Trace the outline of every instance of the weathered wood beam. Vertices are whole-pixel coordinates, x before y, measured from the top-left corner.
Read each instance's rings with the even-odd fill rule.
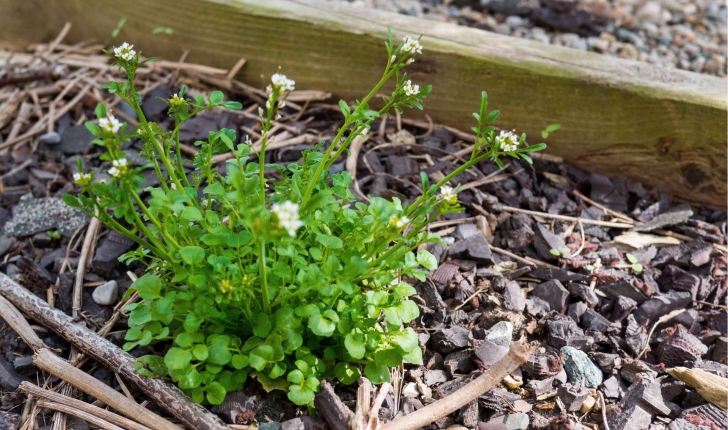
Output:
[[[549,151],[586,170],[631,177],[671,193],[688,202],[719,207],[726,206],[726,79],[670,69],[504,36],[451,24],[428,21],[390,13],[315,0],[158,0],[152,3],[141,0],[0,0],[0,41],[17,44],[51,39],[67,20],[74,24],[68,39],[72,43],[92,37],[107,42],[120,17],[128,19],[115,43],[125,39],[146,53],[174,60],[189,48],[188,60],[222,68],[231,67],[241,56],[249,60],[238,77],[260,87],[280,65],[284,73],[297,81],[299,89],[323,89],[349,101],[364,95],[378,79],[385,61],[383,43],[389,24],[398,39],[407,34],[423,34],[424,54],[407,73],[418,85],[433,84],[434,90],[424,105],[433,120],[467,130],[473,123],[470,114],[478,103],[480,90],[489,91],[491,106],[503,112],[496,125],[528,132],[532,143],[540,141],[540,131],[548,124],[559,123],[564,127],[549,138]],[[162,26],[174,28],[173,35],[152,35],[152,29]]]

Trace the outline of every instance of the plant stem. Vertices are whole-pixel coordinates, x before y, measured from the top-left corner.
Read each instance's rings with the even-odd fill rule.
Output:
[[[268,312],[270,308],[270,300],[268,287],[267,282],[267,278],[265,246],[265,241],[261,238],[258,245],[259,263],[259,273],[262,293],[263,299],[263,311]]]
[[[381,88],[389,79],[394,72],[394,68],[393,70],[385,73],[377,84],[363,100],[359,104],[354,112],[345,121],[320,162],[312,178],[311,178],[301,201],[301,206],[303,206],[310,198],[314,188],[325,167],[328,163],[329,159],[334,148],[340,141],[344,133],[351,124],[350,118],[355,117],[357,113]],[[344,150],[349,139],[341,145],[340,151],[337,151],[337,155],[341,153]],[[354,136],[359,134],[357,132]]]

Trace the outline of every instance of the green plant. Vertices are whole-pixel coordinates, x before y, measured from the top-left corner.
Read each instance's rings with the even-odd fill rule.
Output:
[[[557,257],[561,256],[565,256],[571,252],[570,249],[566,248],[564,248],[560,250],[553,248],[549,250],[550,254],[551,254]]]
[[[629,253],[626,253],[625,255],[630,264],[629,266],[635,273],[639,273],[643,270],[643,266],[639,263],[637,257]]]
[[[186,175],[179,144],[179,127],[192,116],[213,108],[240,109],[240,103],[225,100],[222,91],[186,99],[184,86],[166,102],[175,125],[169,131],[145,118],[134,84],[136,68],[145,61],[126,43],[108,53],[128,78],[123,82],[111,82],[103,87],[129,104],[137,112],[141,126],[131,130],[101,104],[96,108],[98,121],[85,124],[96,137],[94,142],[107,150],[100,158],[111,163],[108,180],[98,180],[95,173],[78,173],[73,177],[82,190],[78,196],[64,195],[65,202],[98,217],[104,224],[134,240],[140,247],[122,256],[124,262],[139,261],[147,266],[147,274],[135,281],[128,294],[135,290],[143,301],[126,306],[129,317],[125,349],[162,342],[165,357],[147,355],[136,361],[137,370],[148,377],[169,377],[197,402],[221,403],[228,392],[237,391],[251,374],[268,389],[285,389],[290,400],[299,405],[311,404],[322,378],[335,378],[348,385],[364,374],[376,384],[389,380],[389,367],[422,361],[416,333],[408,324],[418,316],[418,306],[408,298],[416,292],[402,277],[422,279],[438,262],[419,245],[441,240],[423,229],[441,215],[461,211],[456,191],[447,183],[471,166],[490,158],[500,165],[504,155],[531,161],[527,153],[544,149],[544,144],[525,147],[525,136],[503,131],[498,137],[490,124],[499,112],[487,112],[487,95],[483,91],[477,120],[475,145],[470,159],[434,185],[422,174],[423,195],[411,203],[372,197],[369,205],[355,200],[349,188],[353,180],[345,172],[330,174],[330,166],[345,153],[352,140],[383,115],[420,105],[432,87],[418,88],[402,70],[422,52],[418,41],[408,37],[395,46],[391,33],[386,45],[387,62],[383,75],[371,92],[353,105],[339,103],[345,121],[328,147],[322,142],[304,153],[302,164],[264,166],[250,158],[262,160],[273,137],[269,133],[295,82],[278,73],[272,76],[265,109],[259,108],[262,144],[256,155],[248,142],[237,143],[235,130],[223,129],[198,142],[193,175]],[[148,166],[135,168],[128,164],[121,143],[134,137],[141,139]],[[392,79],[396,88],[377,111],[370,108],[370,100]],[[152,167],[161,180],[160,186],[141,190],[141,169]],[[214,167],[215,154],[231,152],[224,176]],[[281,180],[266,179],[263,167],[277,170]],[[152,196],[146,202],[142,197],[142,191]]]

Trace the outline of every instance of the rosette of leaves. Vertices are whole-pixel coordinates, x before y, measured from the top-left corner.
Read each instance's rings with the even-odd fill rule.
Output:
[[[107,181],[85,180],[78,196],[64,195],[65,202],[98,217],[104,224],[141,245],[121,258],[126,262],[137,261],[147,266],[147,273],[132,284],[126,296],[136,292],[142,301],[124,307],[129,314],[125,350],[153,344],[162,355],[147,355],[136,360],[137,371],[149,377],[169,377],[197,402],[222,403],[227,393],[238,391],[249,378],[255,378],[267,389],[286,390],[289,399],[299,405],[311,405],[323,377],[351,384],[363,374],[375,383],[389,381],[389,369],[405,362],[419,364],[423,358],[412,322],[419,314],[417,305],[410,298],[417,291],[401,279],[424,279],[427,272],[437,267],[437,260],[420,245],[442,240],[423,229],[440,216],[462,210],[458,203],[438,198],[436,191],[466,169],[483,160],[503,156],[489,139],[493,129],[480,124],[495,117],[485,113],[485,94],[480,111],[477,148],[470,160],[434,185],[422,174],[423,195],[412,203],[374,198],[367,203],[356,201],[349,188],[353,181],[346,172],[330,174],[330,168],[352,141],[381,116],[401,107],[420,107],[431,87],[411,95],[402,90],[405,75],[401,72],[413,55],[394,44],[391,34],[386,46],[389,61],[381,80],[366,97],[352,106],[340,102],[345,121],[331,144],[325,150],[323,142],[304,153],[302,163],[262,165],[271,128],[287,95],[278,87],[270,86],[266,111],[260,110],[262,146],[257,154],[229,128],[210,133],[206,141],[198,141],[193,171],[188,173],[179,146],[179,128],[191,117],[212,108],[239,109],[241,104],[225,100],[220,91],[187,99],[185,87],[166,102],[174,125],[168,129],[146,120],[133,82],[140,55],[130,60],[113,59],[127,73],[127,82],[112,82],[103,87],[120,97],[136,111],[141,125],[130,131],[125,124],[116,132],[87,123],[98,144],[107,150],[101,159],[112,161],[126,157],[121,144],[135,137],[141,140],[147,165],[115,172]],[[291,234],[279,221],[271,206],[294,201],[303,226]],[[369,100],[392,78],[396,88],[380,110],[370,110]],[[160,179],[160,186],[142,189],[141,169],[152,168]],[[215,155],[231,153],[223,174],[216,168]],[[277,170],[277,180],[265,178],[264,167]],[[109,118],[111,113],[99,105],[97,118]],[[529,159],[520,152],[504,154]],[[405,225],[391,222],[406,219]]]

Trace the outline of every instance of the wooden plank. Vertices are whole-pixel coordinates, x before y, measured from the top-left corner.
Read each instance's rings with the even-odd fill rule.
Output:
[[[540,130],[550,123],[561,123],[563,128],[549,137],[549,152],[587,170],[631,177],[670,193],[689,203],[726,207],[726,79],[675,70],[519,39],[459,26],[317,0],[159,0],[152,3],[141,0],[0,0],[0,41],[13,44],[50,40],[68,19],[74,24],[67,40],[71,42],[92,38],[110,42],[110,33],[122,16],[128,19],[119,37],[111,42],[128,41],[146,53],[175,61],[185,48],[191,50],[187,60],[223,68],[232,67],[241,56],[249,60],[238,76],[250,84],[262,86],[278,67],[297,82],[297,89],[323,89],[350,101],[365,94],[377,80],[385,61],[383,47],[387,24],[391,26],[397,38],[410,34],[423,34],[424,55],[410,68],[409,75],[418,85],[433,84],[434,92],[426,99],[425,108],[433,120],[468,130],[481,90],[489,91],[491,106],[503,112],[496,125],[529,133],[531,143],[540,142]],[[162,26],[174,28],[174,35],[152,35],[152,29]]]

